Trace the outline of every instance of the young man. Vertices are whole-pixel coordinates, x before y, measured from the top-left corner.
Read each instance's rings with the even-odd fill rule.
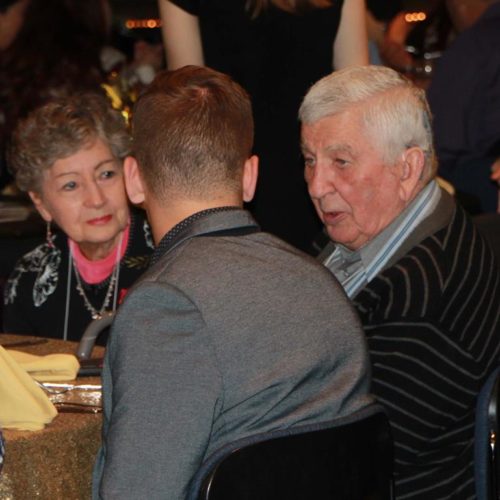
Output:
[[[251,104],[245,91],[227,76],[206,68],[190,66],[159,74],[147,92],[139,98],[133,114],[134,158],[125,162],[126,189],[132,202],[145,204],[157,247],[151,268],[128,294],[113,325],[103,376],[105,414],[102,449],[95,469],[94,498],[185,498],[192,478],[206,457],[219,447],[240,438],[268,431],[322,422],[355,412],[370,401],[367,391],[367,359],[362,332],[357,317],[336,280],[323,266],[271,235],[262,233],[243,205],[254,193],[257,177],[257,158],[251,155],[253,128]]]

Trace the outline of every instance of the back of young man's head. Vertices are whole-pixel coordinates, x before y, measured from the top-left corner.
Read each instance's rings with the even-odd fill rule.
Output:
[[[150,86],[139,98],[134,108],[132,121],[133,147],[144,182],[151,193],[160,201],[179,195],[187,198],[208,199],[222,190],[241,191],[241,177],[244,163],[250,157],[253,141],[253,119],[250,99],[246,92],[228,76],[205,67],[187,66],[174,71],[164,71],[158,74]]]

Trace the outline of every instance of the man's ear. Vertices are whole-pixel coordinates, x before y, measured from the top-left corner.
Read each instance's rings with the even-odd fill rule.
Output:
[[[40,195],[33,191],[29,191],[28,193],[35,207],[43,219],[47,222],[52,222],[53,218],[50,212],[44,203]]]
[[[145,193],[144,184],[142,179],[140,173],[137,161],[133,156],[127,156],[124,161],[123,165],[124,173],[125,185],[128,197],[133,204],[140,205],[145,201]]]
[[[257,183],[258,175],[258,168],[259,160],[256,155],[252,155],[251,157],[246,160],[244,165],[243,172],[242,184],[243,192],[243,202],[249,202],[253,199],[255,192]]]
[[[419,184],[422,181],[425,164],[425,155],[421,148],[417,147],[412,147],[405,150],[402,155],[402,159],[399,172],[400,178],[400,198],[406,202],[410,202],[418,191]]]

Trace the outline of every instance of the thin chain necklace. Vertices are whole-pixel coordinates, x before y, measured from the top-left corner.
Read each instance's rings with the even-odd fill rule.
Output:
[[[83,299],[85,307],[91,314],[92,319],[101,319],[106,309],[109,305],[112,294],[116,284],[118,271],[119,263],[116,263],[113,269],[112,273],[106,294],[102,305],[99,311],[93,307],[86,295],[81,280],[80,276],[73,259],[72,263],[75,274],[76,280],[76,288],[80,295]]]

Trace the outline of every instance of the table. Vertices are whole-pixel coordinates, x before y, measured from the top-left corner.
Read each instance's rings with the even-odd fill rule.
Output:
[[[27,500],[37,499],[44,500],[67,500],[89,499],[91,495],[91,477],[93,465],[100,444],[102,418],[100,413],[61,413],[41,431],[29,431],[3,430],[5,442],[5,461],[0,477],[0,499]],[[43,343],[30,346],[16,347],[15,349],[39,355],[54,353],[74,353],[77,343],[53,339],[48,339]],[[0,334],[0,345],[16,341],[37,339],[35,337]],[[99,377],[78,378],[77,383],[93,384],[100,383]],[[95,346],[93,356],[98,357],[103,355],[104,347]]]

